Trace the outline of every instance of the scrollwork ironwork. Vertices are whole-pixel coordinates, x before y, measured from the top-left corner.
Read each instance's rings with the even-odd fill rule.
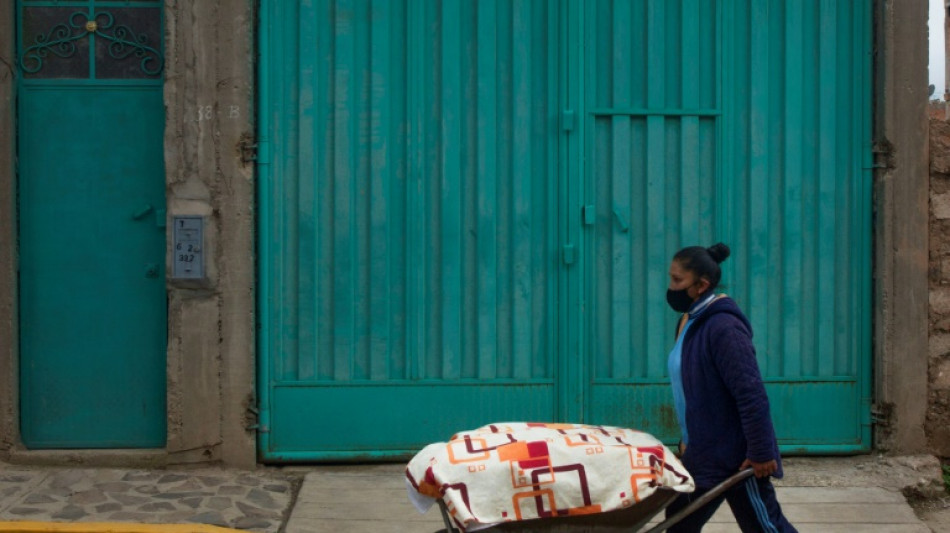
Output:
[[[24,72],[33,74],[42,70],[44,60],[52,53],[61,58],[68,58],[75,54],[77,50],[75,42],[87,34],[82,27],[74,22],[77,16],[83,16],[83,12],[75,12],[69,18],[69,24],[61,23],[54,26],[45,34],[40,34],[35,37],[34,44],[24,50],[20,63]],[[73,36],[73,29],[81,30]]]
[[[96,15],[95,20],[99,24],[95,34],[110,41],[108,48],[109,54],[114,59],[120,60],[125,59],[134,54],[137,58],[141,58],[140,67],[145,74],[152,76],[159,74],[163,67],[163,60],[159,51],[146,45],[148,38],[146,34],[137,34],[127,25],[115,25],[113,16],[106,11]],[[108,19],[105,23],[99,21],[100,14]],[[148,67],[153,61],[157,63],[153,69]],[[111,35],[102,31],[112,29]]]
[[[143,73],[150,76],[158,75],[163,69],[164,61],[160,52],[154,48],[147,45],[148,37],[145,33],[137,34],[127,25],[115,23],[115,18],[110,12],[102,11],[89,18],[82,12],[75,12],[70,15],[68,23],[61,23],[54,26],[45,34],[37,34],[33,44],[24,50],[20,63],[24,72],[32,74],[39,72],[43,67],[44,61],[51,53],[63,59],[73,56],[77,50],[76,42],[87,35],[95,35],[108,41],[108,51],[111,58],[122,61],[133,55],[141,59],[139,65]]]

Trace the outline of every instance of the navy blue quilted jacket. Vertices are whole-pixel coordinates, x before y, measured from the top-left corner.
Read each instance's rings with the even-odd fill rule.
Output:
[[[683,458],[684,465],[693,476],[699,488],[710,488],[736,472],[746,458],[756,462],[765,462],[774,459],[779,463],[774,477],[781,478],[783,474],[767,396],[755,356],[750,322],[731,298],[725,297],[714,301],[697,316],[687,332],[683,342],[681,371],[686,401],[686,421],[690,441]]]

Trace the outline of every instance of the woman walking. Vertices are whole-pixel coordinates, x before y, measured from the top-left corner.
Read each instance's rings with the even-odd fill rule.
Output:
[[[739,470],[752,467],[755,474],[692,514],[669,530],[674,533],[699,532],[725,499],[743,532],[796,532],[781,511],[770,477],[782,478],[782,468],[768,401],[755,355],[750,322],[731,298],[714,292],[721,278],[720,263],[731,254],[727,245],[720,243],[708,248],[693,246],[684,248],[675,254],[670,266],[667,300],[671,308],[683,314],[678,324],[675,344],[668,361],[675,407],[682,435],[680,449],[684,466],[693,475],[697,488],[695,492],[682,495],[667,508],[667,517],[672,515]]]

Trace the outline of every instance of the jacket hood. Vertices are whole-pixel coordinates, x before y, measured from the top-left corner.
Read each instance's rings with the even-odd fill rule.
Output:
[[[694,327],[718,315],[726,314],[735,316],[743,324],[751,339],[752,333],[751,323],[732,298],[725,296],[717,299],[711,303],[694,318]]]

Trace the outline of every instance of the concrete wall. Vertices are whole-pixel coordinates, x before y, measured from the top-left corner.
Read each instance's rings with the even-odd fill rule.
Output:
[[[13,36],[15,20],[13,2],[0,2],[0,451],[7,450],[19,441],[18,420],[18,358],[16,298],[17,283],[16,272],[16,250],[15,139],[14,106],[15,102],[13,68],[15,57]]]
[[[254,197],[253,164],[242,162],[240,143],[254,135],[254,0],[205,0],[193,2],[166,1],[166,73],[165,100],[167,111],[165,151],[168,215],[204,215],[207,278],[200,283],[169,281],[169,346],[168,355],[169,463],[219,461],[235,466],[253,466],[256,460],[255,433],[246,429],[246,407],[255,400]],[[172,235],[169,223],[167,271],[172,272]]]
[[[878,449],[898,453],[915,453],[928,451],[924,425],[928,397],[920,392],[927,390],[928,334],[928,156],[927,93],[928,45],[927,31],[928,9],[926,0],[876,0],[875,5],[875,38],[874,133],[877,170],[875,174],[874,201],[875,205],[874,360],[875,402],[880,420],[877,426],[875,445]]]

